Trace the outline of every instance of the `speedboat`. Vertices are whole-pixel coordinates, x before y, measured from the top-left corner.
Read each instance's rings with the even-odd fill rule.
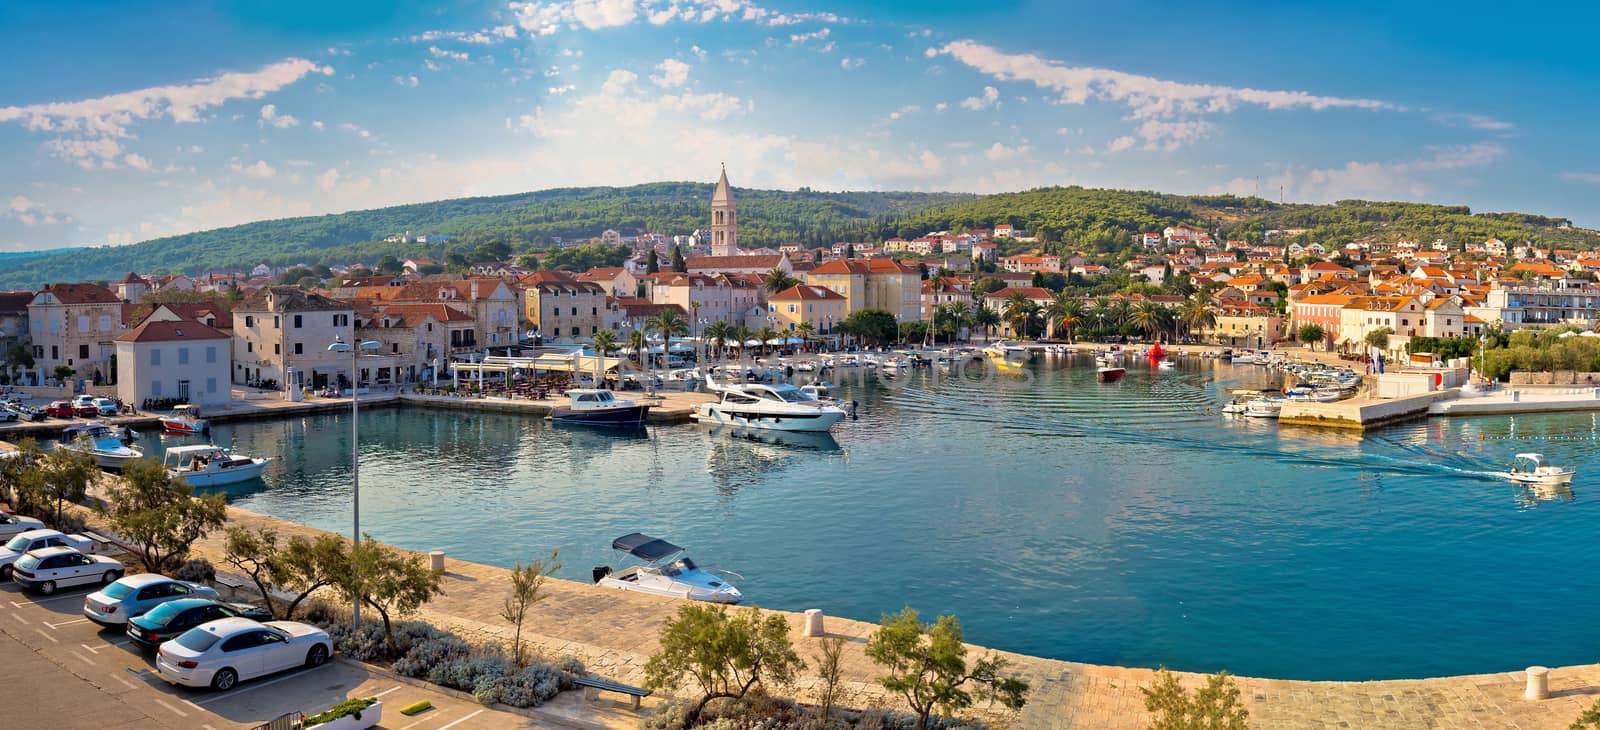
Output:
[[[1571,484],[1576,472],[1575,468],[1554,466],[1544,463],[1543,455],[1535,453],[1516,454],[1516,462],[1506,474],[1507,478],[1520,483],[1547,486],[1558,486]]]
[[[991,344],[983,351],[992,358],[1012,363],[1026,363],[1032,360],[1033,354],[1030,349],[1019,344],[1011,342],[1002,341]]]
[[[615,539],[611,548],[624,556],[630,556],[643,562],[614,572],[610,565],[593,568],[593,581],[600,587],[632,591],[654,595],[725,604],[736,604],[743,600],[742,593],[724,578],[698,566],[685,553],[684,549],[664,540],[639,533],[631,533]]]
[[[846,417],[846,411],[839,406],[822,402],[790,384],[740,384],[720,385],[708,377],[707,384],[712,391],[722,393],[720,402],[700,404],[690,415],[699,423],[788,431],[827,431]]]
[[[560,423],[611,426],[638,426],[644,424],[651,406],[624,399],[618,399],[611,391],[603,389],[574,389],[567,391],[570,401],[569,405],[555,407],[548,417],[553,421]]]
[[[1284,399],[1288,401],[1301,402],[1332,402],[1341,399],[1341,393],[1338,389],[1297,387],[1284,391]]]
[[[191,486],[201,488],[226,485],[258,478],[271,459],[263,457],[246,457],[231,453],[216,445],[175,446],[166,450],[162,463],[173,477],[181,478]]]
[[[1123,367],[1102,366],[1097,369],[1097,377],[1098,381],[1103,383],[1120,381],[1126,373],[1126,369]]]
[[[1247,407],[1247,402],[1241,399],[1234,399],[1222,407],[1221,412],[1228,415],[1241,415],[1245,414]]]
[[[99,466],[106,468],[119,469],[128,463],[144,457],[143,451],[135,447],[125,445],[111,428],[103,423],[90,423],[69,426],[63,430],[56,447],[84,452],[92,455]]]
[[[163,416],[160,419],[163,429],[170,431],[188,434],[198,434],[208,432],[210,423],[202,417],[198,406],[186,404],[176,406],[171,414]]]
[[[1171,370],[1176,368],[1176,364],[1173,360],[1167,359],[1159,360],[1158,369],[1161,370]]]
[[[1247,402],[1244,413],[1247,417],[1267,418],[1277,418],[1280,414],[1284,400],[1277,398],[1258,398]]]

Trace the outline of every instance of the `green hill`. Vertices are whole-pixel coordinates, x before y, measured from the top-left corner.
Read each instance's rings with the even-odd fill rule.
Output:
[[[1037,233],[1046,249],[1058,252],[1083,249],[1116,254],[1131,248],[1133,234],[1176,224],[1210,229],[1223,238],[1260,242],[1268,229],[1307,229],[1297,239],[1337,246],[1358,239],[1468,242],[1494,237],[1510,242],[1526,240],[1567,248],[1600,248],[1600,233],[1570,227],[1565,220],[1518,213],[1474,213],[1465,206],[1349,201],[1329,205],[1279,204],[1256,198],[1175,195],[1152,192],[1055,187],[983,196],[952,193],[774,191],[737,189],[741,243],[754,247],[794,242],[810,245],[916,236],[931,230],[962,230],[1008,223]],[[503,196],[458,199],[320,216],[273,220],[152,240],[128,246],[79,249],[0,259],[0,289],[35,286],[61,280],[114,280],[131,270],[148,273],[242,270],[260,264],[373,262],[384,255],[441,259],[454,250],[470,258],[480,245],[496,243],[517,252],[549,246],[556,239],[591,238],[612,227],[623,232],[687,233],[707,225],[712,184],[667,182],[625,187],[566,188]],[[382,242],[383,237],[407,231],[448,234],[450,243],[408,244]]]

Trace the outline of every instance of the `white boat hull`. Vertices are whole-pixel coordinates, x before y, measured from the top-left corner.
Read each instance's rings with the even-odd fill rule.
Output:
[[[114,452],[100,449],[89,450],[99,468],[120,469],[130,462],[143,458],[144,454],[140,450],[129,447]],[[71,446],[66,446],[62,448],[78,450]]]
[[[249,464],[231,467],[225,469],[200,473],[177,471],[170,472],[176,477],[180,477],[192,487],[203,488],[222,486],[259,478],[270,460],[264,459],[255,459]]]
[[[704,424],[779,431],[808,432],[824,432],[830,430],[845,418],[845,412],[838,408],[820,408],[815,415],[806,415],[729,411],[717,404],[705,404],[691,415],[696,421]]]
[[[1507,478],[1518,483],[1543,486],[1562,486],[1569,485],[1575,476],[1575,472],[1570,471],[1566,472],[1537,474],[1539,473],[1511,472],[1507,474]]]

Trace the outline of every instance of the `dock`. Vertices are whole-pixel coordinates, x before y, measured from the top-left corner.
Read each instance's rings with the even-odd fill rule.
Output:
[[[551,413],[554,408],[569,404],[565,398],[536,400],[489,397],[434,395],[405,393],[399,396],[399,402],[408,406],[458,409],[527,414],[541,418]],[[620,397],[646,402],[656,401],[646,417],[651,424],[675,424],[691,422],[691,413],[700,404],[719,400],[715,394],[689,392],[660,393],[653,398],[637,393],[623,393]]]
[[[1456,398],[1458,390],[1453,388],[1444,390],[1397,398],[1383,399],[1372,397],[1361,397],[1331,402],[1285,402],[1278,418],[1279,424],[1362,431],[1427,416],[1433,403]]]
[[[1600,388],[1583,387],[1579,388],[1534,388],[1509,390],[1475,397],[1467,397],[1431,404],[1428,410],[1429,415],[1447,416],[1499,415],[1586,411],[1600,411]]]

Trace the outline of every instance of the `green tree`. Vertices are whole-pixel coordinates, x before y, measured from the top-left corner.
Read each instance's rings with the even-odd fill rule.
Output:
[[[612,330],[608,328],[602,328],[595,332],[593,336],[593,346],[596,353],[602,356],[609,355],[617,346],[616,333]]]
[[[16,454],[0,460],[0,496],[17,511],[26,514],[35,513],[46,501],[41,480],[37,478],[40,463],[46,455],[33,438],[25,438],[17,444]]]
[[[1000,676],[1007,665],[1006,660],[992,655],[981,658],[969,668],[959,620],[954,616],[940,616],[934,624],[922,622],[917,611],[907,607],[895,614],[885,614],[877,631],[870,637],[866,647],[866,656],[889,672],[878,680],[886,690],[900,694],[917,717],[916,730],[926,730],[930,715],[936,711],[947,716],[964,710],[978,700],[997,701],[1016,711],[1024,705],[1029,685],[1020,679]]]
[[[1320,342],[1326,334],[1320,325],[1313,323],[1309,323],[1300,327],[1297,334],[1297,339],[1301,342],[1310,345],[1314,351],[1316,343]]]
[[[53,373],[56,379],[64,381],[72,377],[74,373],[74,369],[70,366],[64,365],[58,365],[53,369]]]
[[[647,328],[658,333],[662,339],[662,360],[664,363],[670,352],[670,344],[673,336],[687,333],[687,326],[676,309],[664,308],[655,315],[647,319],[646,324]]]
[[[988,295],[1006,288],[1006,284],[1003,280],[993,277],[983,277],[978,279],[973,283],[972,288],[973,298],[980,300]]]
[[[763,276],[764,285],[768,292],[775,294],[786,290],[800,283],[799,281],[780,268],[775,267]]]
[[[708,702],[717,698],[740,698],[758,685],[789,686],[804,663],[790,642],[787,621],[778,614],[763,615],[756,607],[731,612],[727,607],[686,603],[679,608],[677,615],[661,629],[658,652],[645,663],[645,685],[650,688],[670,691],[682,686],[686,678],[693,681],[701,696],[688,715],[688,725],[692,727]]]
[[[29,349],[22,345],[14,345],[7,351],[5,362],[13,380],[17,377],[20,371],[26,369],[32,369],[35,365],[35,361]]]
[[[173,477],[162,464],[151,459],[140,459],[127,463],[122,470],[121,479],[108,481],[105,486],[106,498],[96,508],[114,530],[135,548],[145,571],[162,572],[172,567],[186,556],[193,543],[224,524],[226,513],[225,497],[220,494],[193,496],[191,487],[180,478]]]
[[[678,244],[674,244],[671,252],[673,269],[678,272],[687,272],[686,260],[681,248]]]
[[[1393,329],[1386,326],[1373,330],[1366,335],[1364,339],[1367,344],[1380,350],[1387,350],[1389,340],[1389,336],[1393,334]]]
[[[386,643],[391,657],[399,652],[393,633],[393,619],[413,612],[435,596],[443,593],[441,586],[442,576],[432,571],[419,555],[402,553],[376,541],[369,535],[363,535],[362,541],[350,552],[349,571],[333,585],[348,602],[357,600],[379,612],[383,622]]]
[[[984,331],[986,340],[992,337],[992,331],[1001,321],[999,313],[992,309],[986,306],[979,306],[973,312],[971,320],[973,326],[979,327]]]
[[[660,263],[656,252],[653,248],[648,251],[647,256],[646,275],[655,274],[660,273]]]
[[[1011,324],[1014,336],[1020,339],[1027,337],[1028,326],[1039,312],[1039,305],[1028,298],[1026,294],[1019,291],[1013,291],[1005,300],[1004,316]]]
[[[254,529],[239,525],[227,527],[226,534],[224,562],[234,567],[250,578],[260,592],[264,605],[272,616],[276,616],[271,590],[277,580],[277,563],[281,560],[276,529],[261,527]]]
[[[868,341],[883,344],[895,337],[898,331],[898,323],[892,313],[881,309],[861,309],[850,313],[839,327],[846,333]]]
[[[1247,730],[1248,711],[1242,706],[1240,691],[1225,671],[1208,676],[1205,685],[1197,689],[1193,695],[1182,687],[1175,675],[1163,668],[1158,672],[1151,688],[1142,688],[1146,710],[1151,714],[1150,730]]]
[[[1195,296],[1186,301],[1179,312],[1178,317],[1185,330],[1192,334],[1196,332],[1214,327],[1216,320],[1215,314],[1205,297]]]
[[[375,267],[378,272],[388,275],[397,275],[403,272],[403,263],[393,255],[383,255],[377,262]]]
[[[717,356],[721,357],[726,347],[726,341],[736,336],[734,329],[727,321],[719,319],[705,326],[702,332],[702,336],[715,345]]]
[[[523,646],[520,638],[528,610],[544,597],[540,591],[546,579],[561,567],[558,561],[558,551],[554,551],[547,560],[534,561],[526,565],[517,563],[511,574],[511,591],[502,604],[500,618],[514,625],[513,658],[517,667],[525,666]]]
[[[53,524],[59,528],[64,526],[63,519],[64,505],[68,502],[79,502],[86,496],[89,485],[97,479],[100,472],[92,454],[87,450],[56,448],[37,461],[37,468],[31,472],[31,478],[38,480],[37,493],[55,502],[55,518]]]
[[[1072,342],[1072,333],[1083,322],[1085,315],[1085,309],[1082,299],[1070,292],[1064,291],[1056,295],[1048,310],[1049,323],[1052,337],[1061,330],[1066,330],[1068,343]]]
[[[778,338],[778,333],[770,326],[765,326],[756,332],[756,337],[761,343],[761,352],[764,357],[767,353],[771,341]]]
[[[1133,305],[1127,321],[1135,326],[1152,339],[1156,339],[1156,335],[1166,328],[1168,319],[1167,311],[1160,303],[1144,298]]]
[[[335,585],[350,574],[350,558],[349,541],[334,534],[320,533],[314,539],[292,534],[283,548],[270,563],[273,578],[278,585],[296,594],[284,610],[283,619],[292,619],[298,606],[317,590]]]
[[[635,328],[629,331],[627,339],[627,347],[633,351],[636,361],[642,366],[645,360],[649,346],[647,334],[644,330]]]

